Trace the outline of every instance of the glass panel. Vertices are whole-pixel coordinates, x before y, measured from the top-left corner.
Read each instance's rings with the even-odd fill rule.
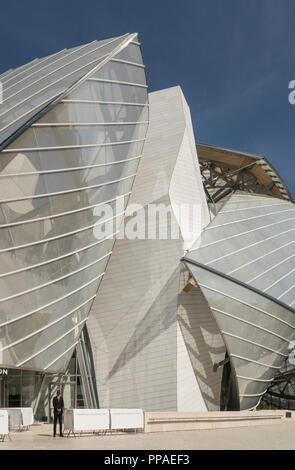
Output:
[[[51,323],[68,314],[75,309],[86,302],[96,294],[100,280],[96,280],[85,287],[73,293],[68,297],[62,300],[57,301],[53,304],[34,313],[22,319],[21,318],[12,323],[5,326],[6,333],[1,345],[1,348],[8,346],[15,342],[20,340],[25,337],[37,332]],[[46,329],[44,329],[40,332],[36,334],[40,336],[44,334],[46,338]],[[17,318],[16,313],[9,316]],[[1,320],[8,320],[8,318],[4,318]],[[57,330],[59,323],[56,323]]]
[[[116,200],[105,205],[98,205],[89,209],[63,216],[22,225],[13,226],[8,229],[0,229],[0,237],[1,247],[8,247],[12,243],[17,246],[43,240],[76,231],[84,227],[89,227],[102,222],[104,218],[114,217],[116,214],[124,211],[127,201],[127,197]],[[0,259],[5,260],[5,266],[8,261],[9,254],[0,254]],[[8,272],[8,266],[2,267]],[[107,214],[103,213],[107,210]],[[27,250],[31,249],[28,246]],[[44,261],[43,258],[40,262]],[[1,274],[1,266],[0,271]]]
[[[126,60],[128,61],[142,64],[143,63],[142,58],[140,47],[140,46],[134,44],[130,44],[125,48],[121,51],[121,52],[117,54],[115,58],[117,59]]]
[[[67,351],[67,349],[77,341],[84,324],[82,324],[70,333],[64,338],[42,353],[41,353],[33,359],[26,363],[26,367],[31,368],[42,369]],[[70,358],[73,353],[74,347],[64,355],[64,360],[65,368],[68,363]],[[53,372],[57,371],[60,372],[60,363],[56,365],[54,364],[47,369],[47,372]]]
[[[1,153],[0,164],[0,170],[1,174],[6,174],[28,172],[32,172],[40,170],[41,165],[39,156],[39,152],[34,152],[28,153],[30,152],[23,153]],[[34,140],[31,144],[35,145]]]
[[[22,69],[23,71],[25,67],[31,67],[36,60],[35,58],[34,60],[28,63],[22,65],[14,69],[9,69],[2,73],[1,73],[0,77],[2,82],[5,83],[15,75],[15,74],[20,73]]]
[[[70,76],[61,80],[56,83],[49,86],[49,87],[28,100],[18,105],[12,110],[10,112],[0,116],[0,137],[2,142],[20,128],[20,126],[44,107],[45,102],[48,102],[59,94],[63,92],[73,83],[93,68],[93,64],[82,67],[83,69],[70,75]],[[10,144],[10,148],[18,148],[18,138]]]
[[[239,390],[240,394],[253,394],[264,393],[270,384],[269,382],[263,382],[251,381],[243,379],[239,379]]]
[[[79,52],[79,49],[72,54],[66,51],[60,61],[56,61],[56,57],[42,59],[36,63],[32,69],[27,71],[27,79],[25,74],[17,75],[9,81],[9,88],[5,87],[8,94],[6,96],[7,100],[2,104],[0,117],[1,141],[5,140],[14,132],[26,121],[42,108],[45,103],[65,90],[74,83],[97,64],[102,57],[110,52],[122,42],[122,37],[109,44],[98,42],[87,45]],[[42,64],[46,67],[42,71]]]
[[[34,295],[31,293],[24,294],[6,301],[1,302],[1,312],[12,312],[12,318],[22,315],[32,311],[40,309],[45,305],[54,301],[72,292],[101,274],[102,274],[105,268],[108,258],[103,259],[105,260],[100,261],[85,269],[62,280],[53,283],[47,286],[34,291]],[[8,317],[9,313],[0,318]]]
[[[294,253],[295,241],[291,243],[289,239],[290,235],[286,234],[284,242],[280,236],[279,240],[280,244],[272,242],[272,248],[269,243],[270,252],[263,247],[261,251],[260,255],[253,259],[249,258],[245,265],[238,261],[238,256],[233,256],[235,259],[233,265],[237,267],[241,265],[240,269],[236,269],[233,274],[235,276],[242,280],[249,281],[257,277],[255,280],[255,285],[259,286],[258,281],[259,280],[267,279],[270,274],[271,276],[272,267],[275,271],[275,266],[279,263],[284,263],[284,260]],[[279,245],[286,245],[284,248]]]
[[[285,203],[278,199],[279,202],[274,204],[274,200],[270,200],[268,204],[266,203],[260,207],[255,207],[237,208],[232,210],[228,202],[224,207],[218,214],[218,216],[210,223],[210,227],[216,227],[223,224],[229,224],[232,222],[241,223],[245,223],[249,218],[253,218],[253,220],[259,220],[260,215],[262,221],[266,214],[271,214],[275,212],[279,212],[286,211],[285,214],[289,213],[288,211],[294,209],[293,204]],[[256,219],[253,217],[257,217]],[[238,222],[243,221],[245,222]]]
[[[136,173],[139,160],[133,159],[120,164],[105,166],[99,166],[82,170],[69,171],[60,173],[55,173],[17,176],[4,178],[1,178],[0,193],[0,199],[4,200],[6,199],[21,198],[25,196],[32,196],[42,194],[69,191],[67,190],[86,188],[84,187],[98,185],[123,178],[124,177]]]
[[[103,46],[103,43],[110,41],[106,40],[93,43],[74,51],[64,51],[62,55],[45,60],[40,64],[29,72],[25,80],[23,76],[22,80],[16,79],[17,83],[13,86],[13,79],[8,83],[9,89],[7,92],[7,97],[9,104],[15,102],[19,102],[21,95],[25,96],[29,96],[54,81],[65,76],[73,71],[90,62],[103,56],[113,50],[123,39],[118,39],[117,41],[113,41],[111,44]],[[18,94],[13,98],[8,98],[18,92]]]
[[[241,407],[241,409],[245,410],[252,409],[256,407],[260,399],[260,397],[249,397],[251,398],[245,397],[241,397],[240,401]]]
[[[256,363],[233,357],[232,359],[237,375],[239,375],[252,378],[256,378],[264,380],[268,380],[273,378],[276,373],[277,373],[278,369],[270,368],[260,365]]]
[[[9,277],[5,276],[0,278],[0,286],[1,298],[7,297],[41,285],[68,274],[81,268],[89,264],[95,260],[106,255],[106,253],[102,253],[101,243],[100,244],[61,259],[35,268],[31,270],[27,270],[22,272],[13,274]]]
[[[39,71],[41,67],[45,66],[53,61],[55,59],[55,55],[58,59],[58,55],[62,56],[64,51],[60,51],[60,52],[44,58],[40,59],[38,58],[13,70],[13,72],[4,80],[3,84],[6,90],[10,89],[10,88],[15,86],[15,84],[21,82],[26,79],[26,77],[30,76],[35,73]]]
[[[272,269],[259,278],[254,280],[253,283],[256,287],[264,291],[273,296],[278,297],[286,290],[295,283],[294,264],[294,255],[289,260],[283,261],[285,254],[281,253],[281,263],[277,265]],[[269,288],[273,284],[275,285],[269,289]],[[293,251],[294,253],[294,246]]]
[[[47,259],[47,253],[54,254],[54,245],[62,241],[61,235],[67,237],[67,242],[71,242],[72,238],[76,232],[83,233],[90,230],[94,231],[96,227],[103,228],[104,220],[116,217],[114,204],[108,204],[103,207],[99,206],[91,210],[93,213],[91,220],[87,221],[79,226],[78,223],[84,221],[84,211],[72,214],[72,217],[64,216],[72,223],[77,225],[68,226],[64,224],[64,218],[58,218],[56,224],[49,219],[32,224],[21,226],[18,225],[9,229],[1,229],[1,243],[3,248],[6,243],[6,248],[11,247],[13,252],[13,246],[21,247],[16,255],[22,257],[24,252],[34,251],[45,254],[39,261],[40,263]],[[0,259],[5,260],[5,264],[9,263],[9,257],[16,254],[9,255],[9,251],[0,252]],[[30,232],[30,225],[36,226],[36,231]],[[118,207],[124,211],[124,206],[118,203]],[[4,271],[8,273],[7,266],[3,266]],[[40,241],[37,245],[29,246],[35,242]],[[99,239],[93,238],[92,243]],[[12,272],[16,269],[15,263]],[[89,237],[84,238],[90,241]],[[32,260],[26,260],[30,263]],[[26,232],[23,235],[22,231]],[[3,270],[0,267],[0,272]],[[57,256],[53,256],[55,259]]]
[[[21,371],[12,369],[9,373],[7,377],[7,381],[8,407],[21,407]]]
[[[242,340],[225,335],[225,339],[227,343],[229,351],[233,354],[237,355],[253,360],[260,362],[266,365],[275,366],[280,366],[283,361],[284,361],[284,357],[282,356],[255,345],[241,341]],[[238,375],[243,375],[238,372],[237,372]],[[248,376],[250,374],[242,374]],[[253,376],[256,377],[256,375]]]
[[[29,371],[22,371],[22,407],[31,407],[33,408],[36,401],[41,384],[42,378],[42,374]]]
[[[127,82],[131,83],[146,84],[145,69],[141,67],[135,66],[128,64],[111,61],[90,76],[94,78],[99,78],[111,80]]]
[[[67,99],[104,101],[136,103],[140,103],[142,104],[147,103],[147,92],[146,88],[137,87],[135,86],[101,82],[91,81],[90,80],[81,85],[79,89],[75,90],[68,95]]]
[[[287,293],[283,295],[280,299],[281,300],[285,303],[293,307],[294,308],[295,290],[295,280],[293,276],[293,283],[294,287],[287,292]]]
[[[220,291],[222,295],[226,294],[238,300],[245,302],[251,306],[259,308],[295,326],[295,320],[294,313],[267,298],[233,282],[197,267],[190,265],[190,268],[198,281],[207,286],[212,287],[212,291],[201,286],[207,299],[212,306],[225,310],[214,300],[216,295],[215,290]],[[264,318],[264,314],[258,310],[257,313],[257,318]],[[265,317],[265,321],[269,322],[268,317]],[[240,307],[237,307],[238,312]]]
[[[148,106],[142,106],[118,104],[88,103],[72,103],[62,103],[58,105],[51,111],[42,117],[38,122],[43,123],[51,123],[55,122],[66,123],[87,123],[120,122],[133,122],[148,121]]]
[[[253,260],[261,254],[261,250],[264,250],[267,242],[269,242],[273,250],[274,246],[274,242],[278,241],[285,231],[294,229],[294,219],[283,224],[272,225],[270,233],[270,228],[266,231],[261,229],[254,232],[252,232],[233,238],[215,243],[207,247],[201,248],[198,251],[198,260],[201,262],[205,262],[209,263],[216,258],[226,255],[231,255],[238,250],[238,252],[240,259],[240,264],[246,263],[249,259],[249,254]],[[214,237],[210,235],[213,242]],[[290,242],[290,232],[288,238]],[[270,241],[265,239],[270,238]],[[251,253],[249,251],[251,247]]]
[[[34,152],[26,151],[14,154],[3,154],[4,161],[1,156],[0,162],[3,166],[2,174],[6,173],[8,174],[25,172],[42,171],[58,169],[64,169],[73,167],[108,163],[116,161],[123,160],[140,155],[142,151],[143,141],[125,144],[102,146],[88,148],[70,149],[46,150],[39,151]]]
[[[213,243],[212,246],[226,243],[230,244],[232,248],[246,247],[256,241],[263,240],[269,236],[281,233],[288,228],[291,222],[291,228],[294,227],[295,213],[295,208],[293,212],[276,214],[276,216],[269,216],[258,219],[250,220],[245,224],[240,223],[236,224],[231,224],[227,226],[223,226],[212,230],[205,231],[202,237],[202,245]],[[280,222],[284,222],[283,226]],[[228,237],[228,240],[223,240]],[[263,226],[268,225],[267,228]],[[245,233],[249,231],[251,233]]]
[[[224,315],[219,312],[216,313],[218,320],[222,315],[222,330],[225,332],[229,332],[244,339],[254,343],[260,344],[263,346],[285,354],[289,344],[288,340],[287,342],[263,330],[242,322],[231,317]],[[248,342],[249,347],[251,348],[251,344]],[[281,329],[278,333],[282,334]],[[288,331],[291,331],[290,327]]]
[[[5,223],[17,222],[34,219],[41,217],[45,217],[52,214],[55,215],[81,208],[82,209],[88,206],[95,205],[114,198],[128,193],[131,189],[133,178],[128,178],[118,182],[107,184],[107,185],[66,194],[61,194],[57,196],[51,196],[7,203],[0,204],[0,208],[5,212]],[[46,225],[45,232],[48,232],[48,225]]]
[[[11,112],[15,113],[15,106],[18,106],[25,110],[28,103],[37,104],[43,101],[45,96],[46,98],[49,89],[66,90],[66,85],[70,86],[79,78],[96,65],[96,62],[89,65],[89,62],[97,58],[97,63],[99,63],[99,58],[87,56],[87,57],[78,60],[73,64],[66,66],[64,66],[57,71],[48,75],[46,75],[31,85],[29,81],[26,87],[4,102],[4,108],[1,112],[0,116],[7,112]]]
[[[135,125],[116,125],[106,126],[102,125],[92,126],[51,127],[34,128],[38,147],[56,147],[95,144],[102,144],[127,141],[145,138],[146,128],[147,128],[146,124],[139,124]]]
[[[209,227],[201,237],[201,244],[200,248],[191,252],[190,256],[195,257],[199,262],[209,265],[219,271],[224,272],[276,298],[283,299],[282,294],[292,287],[295,282],[295,274],[293,277],[293,263],[295,220],[295,205],[268,197],[261,197],[257,195],[241,194],[234,194],[221,210]],[[234,223],[227,223],[234,220],[239,221],[242,216],[242,221]],[[244,209],[239,211],[239,204]],[[290,302],[290,296],[287,301]]]
[[[35,59],[30,63],[26,64],[21,71],[21,67],[14,70],[13,76],[6,81],[7,87],[15,86],[18,82],[23,83],[28,76],[32,77],[44,68],[45,70],[47,70],[45,67],[52,65],[51,64],[58,59],[63,60],[68,53],[73,50],[71,49],[63,52],[63,50],[53,54],[47,57],[39,59]],[[19,83],[19,89],[21,86]]]
[[[284,302],[285,293],[288,291],[292,290],[295,285],[295,273],[294,271],[285,277],[281,280],[277,279],[278,282],[272,287],[266,290],[266,293],[275,297],[278,297]],[[293,299],[294,301],[294,296]]]
[[[31,117],[44,107],[45,103],[49,102],[53,98],[66,89],[66,84],[59,82],[53,86],[43,91],[42,93],[30,98],[29,100],[22,103],[18,101],[16,106],[12,109],[12,106],[6,107],[5,114],[0,115],[0,121],[1,139],[4,140],[2,136],[4,136],[8,131],[12,134],[12,130],[17,130],[22,124],[21,118],[24,117],[23,122],[27,121]],[[15,143],[13,141],[12,147]],[[5,132],[5,128],[7,128]]]
[[[59,337],[71,330],[77,324],[86,318],[91,304],[89,303],[59,322],[59,323],[48,328],[40,335],[36,335],[12,347],[16,362],[21,362],[35,354],[40,352],[44,348],[53,342]],[[69,335],[73,338],[76,329]],[[55,345],[48,349],[48,351],[52,348],[54,353]],[[57,350],[54,357],[58,356]],[[3,353],[5,359],[6,350]],[[49,357],[48,364],[50,361]]]
[[[230,198],[226,200],[226,205],[223,206],[222,212],[235,210],[237,209],[241,210],[249,207],[254,208],[258,206],[264,207],[264,205],[275,204],[280,204],[285,202],[280,199],[275,198],[262,194],[253,193],[249,193],[238,191],[228,197]]]
[[[222,325],[227,324],[227,331],[231,330],[235,334],[242,336],[242,331],[244,330],[248,332],[249,325],[245,323],[236,324],[237,320],[229,316],[227,318],[226,314],[227,313],[235,317],[240,318],[261,327],[278,334],[287,339],[293,336],[295,329],[280,321],[281,317],[277,313],[272,317],[254,308],[257,306],[257,299],[255,303],[249,299],[252,304],[253,302],[253,307],[240,303],[239,300],[234,300],[221,294],[215,293],[214,294],[208,290],[203,288],[204,294],[209,301],[212,309],[217,308],[215,315],[221,316],[220,321]],[[260,330],[259,334],[257,330],[257,339],[265,334]],[[247,333],[247,337],[252,338],[252,336]],[[222,310],[225,313],[221,313]]]
[[[5,84],[5,110],[10,107],[19,102],[22,98],[18,97],[18,94],[27,87],[42,77],[44,77],[55,66],[51,64],[57,64],[56,67],[60,67],[65,59],[65,54],[61,50],[61,52],[52,57],[39,60],[37,64],[33,67],[28,70],[25,74],[23,73],[16,76]],[[27,95],[28,96],[35,92],[30,89]]]

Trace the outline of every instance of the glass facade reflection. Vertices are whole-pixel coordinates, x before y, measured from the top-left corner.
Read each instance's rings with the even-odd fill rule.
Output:
[[[42,373],[38,372],[24,370],[10,369],[9,368],[7,376],[2,376],[0,379],[0,389],[1,407],[30,407],[34,408],[42,380]]]
[[[74,353],[69,362],[63,374],[45,374],[41,372],[26,370],[8,369],[6,375],[0,377],[0,401],[1,407],[23,407],[31,407],[34,411],[35,420],[39,421],[50,422],[52,419],[52,399],[56,394],[57,389],[60,389],[64,398],[65,408],[85,408],[86,406],[84,389],[78,362],[77,361],[76,353]]]
[[[0,111],[0,142],[2,142],[0,164],[0,346],[1,364],[17,368],[7,381],[9,406],[19,406],[28,400],[21,397],[26,390],[33,392],[34,383],[24,370],[35,370],[38,377],[39,373],[64,372],[80,336],[112,251],[115,235],[121,222],[141,156],[148,123],[148,101],[144,67],[136,35],[128,34],[121,37],[98,41],[58,53],[46,58],[37,60],[30,66],[21,68],[3,78],[4,103]],[[96,208],[107,202],[113,210],[112,220],[105,222]],[[33,114],[35,119],[19,135],[14,134]],[[97,236],[97,227],[103,230],[111,227],[103,238]],[[120,212],[116,204],[118,196],[121,200]]]
[[[294,256],[295,208],[293,203],[263,195],[236,192],[225,202],[216,216],[204,231],[185,259],[200,288],[205,296],[215,317],[226,345],[237,387],[241,410],[254,408],[264,394],[290,352],[290,342],[295,339],[294,290],[295,281]]]

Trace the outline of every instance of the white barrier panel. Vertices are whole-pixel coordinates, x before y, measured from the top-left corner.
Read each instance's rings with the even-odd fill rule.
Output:
[[[144,415],[142,409],[110,409],[110,414],[111,428],[112,430],[119,429],[136,429],[144,427]]]
[[[17,427],[20,428],[22,427],[22,413],[20,408],[14,408],[16,409],[10,408],[5,409],[7,410],[9,419],[9,429]]]
[[[5,435],[7,435],[9,431],[8,430],[8,412],[5,410],[0,410],[0,436],[2,437],[2,441],[4,441]]]
[[[64,421],[64,431],[66,430],[73,431],[74,429],[74,410],[72,409],[67,409],[63,411]]]
[[[25,408],[14,408],[10,407],[12,408],[6,408],[4,409],[8,412],[9,420],[9,426],[10,428],[15,427],[21,428],[22,427],[27,427],[32,425],[34,420],[32,408],[27,407]]]
[[[110,428],[109,419],[109,409],[74,409],[74,428],[81,430],[107,430]]]
[[[34,421],[33,409],[29,407],[25,407],[27,408],[21,408],[23,417],[23,425],[25,426],[29,426],[33,425]]]
[[[21,411],[22,419],[22,426],[29,426],[33,425],[34,419],[33,413],[33,409],[29,407],[24,407],[22,408],[9,408],[9,410],[19,410]]]
[[[71,409],[69,410],[65,410],[64,415],[64,429],[71,431],[93,431],[108,430],[110,429],[109,420],[109,409]]]

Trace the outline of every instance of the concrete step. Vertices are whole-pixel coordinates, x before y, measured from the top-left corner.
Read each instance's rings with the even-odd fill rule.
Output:
[[[229,411],[207,412],[145,412],[145,432],[176,431],[204,429],[211,429],[235,427],[246,426],[272,424],[279,424],[286,421],[295,421],[295,414],[286,410],[261,410],[257,411],[241,411],[233,412]]]

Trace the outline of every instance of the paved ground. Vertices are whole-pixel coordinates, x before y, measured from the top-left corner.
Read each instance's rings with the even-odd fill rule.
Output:
[[[0,450],[22,450],[26,449],[41,450],[122,450],[138,449],[147,450],[177,450],[194,449],[198,450],[205,449],[248,449],[274,449],[278,450],[295,449],[295,422],[286,422],[281,424],[271,425],[263,425],[247,427],[223,429],[190,431],[158,433],[136,434],[122,434],[102,436],[85,435],[80,437],[52,438],[52,426],[44,424],[34,426],[28,431],[10,433],[11,440],[6,436],[4,443],[0,443]]]

